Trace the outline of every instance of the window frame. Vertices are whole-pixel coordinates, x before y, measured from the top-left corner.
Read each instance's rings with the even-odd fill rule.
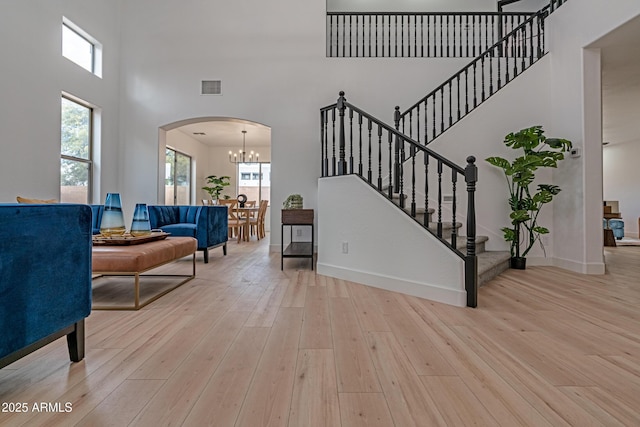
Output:
[[[191,205],[193,202],[193,172],[194,174],[193,156],[168,145],[165,148],[165,165],[167,164],[166,159],[166,152],[169,150],[174,153],[173,175],[172,179],[173,181],[173,200],[171,200],[171,205],[177,206],[178,198],[177,183],[176,176],[177,170],[176,166],[178,162],[178,157],[181,156],[189,159],[189,168],[188,191],[187,190],[188,198],[187,205]],[[169,204],[169,201],[165,200],[165,204]],[[165,176],[165,182],[166,180],[166,174]],[[165,193],[166,195],[166,188]]]
[[[100,78],[102,78],[102,44],[88,33],[67,18],[63,16],[61,32],[61,53],[63,57]],[[64,37],[63,33],[65,28],[72,32],[87,42],[91,47],[91,69],[88,69],[79,63],[69,57],[64,55]]]
[[[94,165],[93,157],[94,147],[94,135],[95,109],[90,103],[64,93],[61,96],[60,126],[62,126],[62,100],[65,99],[68,101],[88,109],[89,110],[88,137],[88,155],[86,159],[81,157],[74,156],[62,153],[62,133],[60,136],[60,157],[61,163],[60,167],[62,169],[62,160],[81,163],[88,166],[87,191],[87,198],[86,203],[89,204],[93,199],[93,193],[94,179],[93,175]],[[62,183],[60,182],[60,196],[62,203]],[[62,181],[62,170],[60,169],[60,181]]]

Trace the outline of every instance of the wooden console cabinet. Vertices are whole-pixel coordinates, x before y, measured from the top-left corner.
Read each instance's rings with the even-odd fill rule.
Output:
[[[281,209],[281,271],[283,268],[284,258],[311,258],[311,269],[314,270],[314,209]],[[311,227],[311,241],[294,241],[293,228],[301,226]],[[289,243],[285,249],[285,235],[285,226],[289,226],[290,234]]]

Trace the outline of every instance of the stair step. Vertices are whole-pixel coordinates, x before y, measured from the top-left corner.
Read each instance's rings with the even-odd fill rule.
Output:
[[[481,253],[485,252],[485,244],[488,240],[488,236],[476,236],[476,253],[477,255]],[[463,253],[466,253],[466,236],[458,236],[456,243],[456,248]]]
[[[481,286],[494,278],[509,268],[510,251],[486,251],[478,254],[478,286]]]

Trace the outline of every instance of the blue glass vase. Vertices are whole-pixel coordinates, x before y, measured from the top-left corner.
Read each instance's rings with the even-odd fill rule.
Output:
[[[125,227],[121,201],[119,193],[108,193],[106,197],[103,213],[100,226],[100,234],[106,237],[117,236],[125,234]]]
[[[150,235],[151,233],[151,229],[148,209],[146,204],[142,203],[138,203],[135,207],[132,223],[130,231],[130,234],[136,237]]]

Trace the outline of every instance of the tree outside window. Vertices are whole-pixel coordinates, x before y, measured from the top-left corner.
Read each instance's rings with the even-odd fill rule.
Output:
[[[92,128],[92,108],[66,98],[62,96],[61,107],[61,183],[60,198],[61,202],[78,203],[90,203],[90,198],[92,161],[91,160]]]

